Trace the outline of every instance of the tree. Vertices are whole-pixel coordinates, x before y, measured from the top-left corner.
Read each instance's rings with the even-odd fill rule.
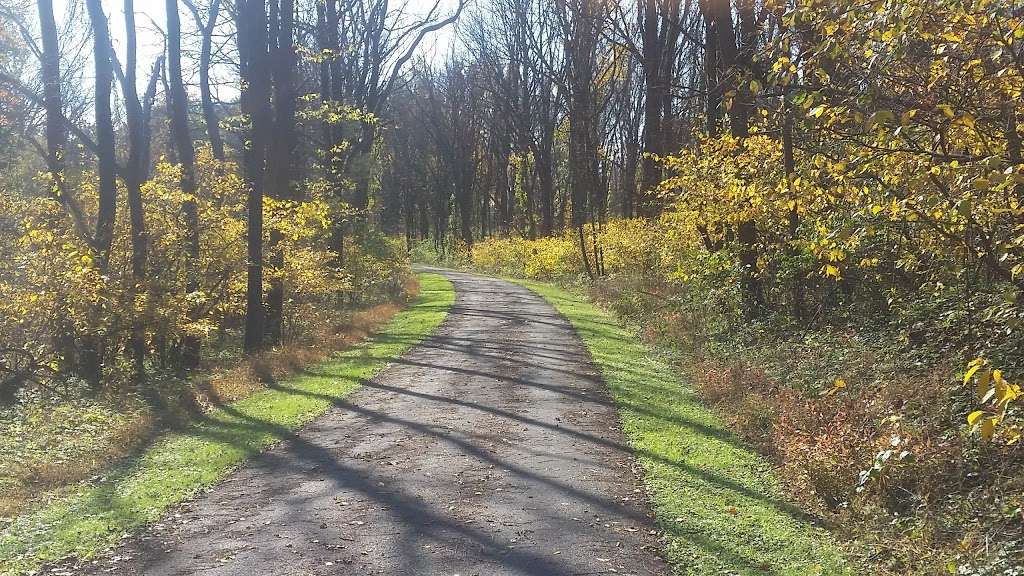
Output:
[[[343,32],[338,45],[357,45],[358,50],[342,51],[332,56],[339,60],[337,68],[332,68],[332,83],[335,99],[354,107],[372,116],[380,115],[390,97],[400,84],[402,71],[424,40],[431,34],[454,23],[459,17],[466,4],[466,0],[460,0],[453,13],[446,17],[439,18],[441,3],[437,0],[425,16],[410,23],[403,22],[407,15],[404,8],[390,8],[387,0],[371,0],[367,2],[348,3],[344,11],[338,13],[336,22],[330,18],[330,3],[325,24],[331,31],[339,27]],[[370,156],[377,138],[376,126],[370,122],[362,122],[358,137],[352,146],[345,165],[355,164],[352,176],[356,183],[351,205],[364,217],[369,205],[369,194],[371,175]],[[341,143],[334,141],[331,148]]]
[[[640,190],[643,195],[638,207],[640,216],[654,217],[661,211],[656,189],[662,178],[658,157],[664,156],[669,150],[667,123],[671,118],[672,108],[670,88],[673,83],[674,61],[681,25],[679,0],[640,0],[639,5],[641,12],[642,57],[641,62],[644,74],[643,154]]]
[[[274,137],[269,146],[266,190],[275,201],[286,201],[294,199],[293,182],[296,110],[295,78],[294,15],[295,8],[293,0],[280,0],[279,9],[272,16],[271,33],[276,32],[271,42],[270,60],[272,68],[274,116],[273,125]],[[276,274],[271,280],[267,300],[267,336],[270,344],[275,345],[281,342],[285,287],[280,275]],[[284,265],[284,254],[281,246],[282,232],[276,228],[271,230],[269,248],[273,266],[279,270]]]
[[[61,92],[60,55],[57,28],[54,18],[52,0],[38,0],[37,3],[42,41],[42,52],[40,57],[44,107],[46,115],[46,162],[50,175],[50,185],[52,194],[64,204],[80,235],[85,239],[92,240],[82,210],[77,201],[65,184],[64,167],[68,144],[66,120],[63,113],[63,100]]]
[[[189,10],[201,35],[201,45],[198,66],[200,98],[205,127],[214,157],[218,160],[225,160],[224,143],[220,132],[219,119],[213,101],[210,78],[210,70],[212,65],[213,35],[216,29],[221,8],[221,0],[211,0],[205,21],[204,21],[196,4],[191,0],[182,0]]]
[[[272,87],[270,60],[268,49],[267,12],[263,0],[241,0],[237,11],[238,47],[240,63],[240,74],[243,84],[240,104],[247,123],[246,144],[243,154],[243,171],[248,191],[247,214],[247,244],[248,248],[245,338],[245,350],[251,353],[260,351],[264,345],[265,315],[263,296],[263,202],[267,159],[270,140],[272,113],[270,100]]]
[[[137,91],[137,41],[133,0],[124,0],[126,39],[126,59],[124,71],[118,71],[125,103],[129,150],[128,162],[123,171],[129,214],[132,252],[131,263],[133,286],[133,300],[139,301],[144,300],[148,243],[141,187],[145,179],[148,166],[148,119]],[[145,376],[146,341],[141,311],[135,310],[133,314],[130,346],[132,350],[134,380],[140,384]],[[159,68],[159,60],[154,70],[154,81]],[[114,54],[111,46],[110,55]]]
[[[114,234],[117,199],[115,137],[111,107],[111,91],[114,78],[112,60],[112,52],[107,20],[99,0],[86,0],[93,34],[95,81],[95,96],[94,101],[96,132],[98,185],[98,205],[94,237],[97,269],[104,274],[108,271]],[[104,353],[101,333],[93,333],[84,338],[82,354],[82,367],[83,377],[90,382],[94,390],[98,390],[101,385],[103,358]]]
[[[187,233],[184,249],[185,257],[185,290],[188,301],[196,301],[200,289],[199,272],[200,226],[195,195],[197,191],[195,172],[195,152],[189,128],[187,95],[182,78],[181,51],[180,41],[181,29],[177,0],[166,0],[169,104],[171,115],[171,133],[181,170],[181,187],[186,199],[182,202],[181,210]],[[200,341],[195,335],[187,335],[182,344],[183,351],[182,359],[185,369],[197,368],[200,361]]]
[[[742,139],[748,136],[751,109],[753,105],[752,95],[747,83],[752,71],[753,58],[756,48],[757,34],[753,1],[743,0],[738,4],[740,34],[734,27],[732,10],[729,0],[707,0],[701,4],[706,28],[706,50],[716,54],[708,59],[715,65],[714,74],[708,76],[709,107],[708,116],[708,134],[714,136],[718,131],[719,107],[723,104],[719,97],[726,94],[732,95],[728,108],[730,134],[735,138]],[[742,289],[746,302],[745,307],[749,316],[756,317],[764,306],[764,296],[758,268],[758,230],[756,221],[749,219],[738,223],[735,233],[740,246],[739,261],[742,277]]]

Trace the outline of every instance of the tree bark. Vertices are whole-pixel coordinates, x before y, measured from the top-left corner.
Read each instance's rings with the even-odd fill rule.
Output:
[[[223,161],[225,157],[225,153],[223,139],[220,133],[219,120],[213,100],[210,82],[210,72],[212,56],[212,44],[213,34],[220,14],[221,0],[212,0],[207,15],[205,23],[195,5],[191,0],[183,0],[192,15],[197,28],[201,34],[199,61],[199,84],[201,108],[212,152],[215,159]]]
[[[572,225],[577,230],[581,255],[588,277],[593,278],[594,272],[591,266],[583,228],[586,223],[591,197],[599,185],[599,164],[595,120],[596,110],[594,92],[596,61],[598,7],[587,0],[583,0],[569,8],[566,44],[569,128],[569,165]]]
[[[105,273],[108,269],[116,212],[116,173],[115,138],[111,108],[111,91],[114,77],[108,23],[100,0],[85,0],[90,18],[93,36],[95,75],[94,98],[98,171],[99,181],[99,204],[94,235],[100,270]]]
[[[244,176],[248,188],[247,205],[247,273],[245,343],[246,353],[257,353],[264,347],[263,260],[263,200],[267,153],[270,136],[271,118],[270,96],[271,88],[268,48],[267,15],[264,0],[240,0],[238,12],[238,38],[241,77],[244,88],[241,95],[241,109],[249,123],[247,136],[248,144],[243,153]]]
[[[89,244],[94,242],[81,209],[75,198],[66,187],[64,177],[64,164],[68,141],[66,119],[63,114],[63,99],[61,89],[60,54],[52,0],[37,0],[42,45],[41,64],[41,75],[43,86],[43,101],[45,112],[46,160],[47,168],[50,174],[50,193],[63,204],[71,217],[74,226],[79,236]]]
[[[94,238],[94,247],[97,255],[96,266],[100,273],[105,275],[109,268],[116,213],[116,175],[115,136],[111,108],[111,93],[114,76],[108,22],[99,0],[85,0],[93,33],[94,61],[95,71],[94,96],[97,155],[97,170],[99,178],[98,205]],[[104,351],[102,334],[92,333],[82,339],[82,375],[95,391],[99,391],[101,384]]]
[[[274,137],[269,146],[269,160],[267,168],[267,191],[275,200],[288,200],[294,198],[292,187],[293,155],[295,143],[295,95],[294,0],[280,0],[276,30],[278,35],[272,45],[271,59],[274,89]],[[272,278],[267,296],[267,316],[266,323],[268,344],[277,346],[282,340],[284,297],[285,288],[280,272]],[[283,239],[281,231],[275,229],[271,231],[267,248],[270,253],[272,265],[279,270],[284,266],[284,255],[281,244]]]
[[[720,105],[716,100],[718,94],[735,93],[728,109],[730,134],[741,141],[749,135],[749,118],[753,103],[750,91],[741,80],[752,68],[756,36],[752,34],[753,14],[754,7],[752,1],[744,0],[738,5],[741,34],[737,35],[733,22],[730,0],[708,0],[704,8],[705,19],[711,18],[706,26],[709,36],[706,51],[712,53],[711,35],[717,38],[718,81],[715,87],[708,86],[709,105]],[[746,315],[751,318],[758,316],[764,306],[764,293],[758,267],[758,231],[756,221],[749,219],[738,223],[736,230],[736,238],[739,244],[740,281]],[[710,136],[718,132],[717,118],[709,118]]]
[[[145,156],[147,152],[145,115],[137,90],[137,43],[133,0],[123,0],[126,36],[126,51],[125,68],[121,84],[125,104],[129,146],[129,156],[123,179],[125,184],[129,213],[131,246],[132,250],[131,265],[133,284],[131,292],[133,304],[131,324],[130,347],[132,355],[133,379],[137,385],[145,379],[145,365],[146,347],[144,322],[141,311],[135,309],[135,304],[145,292],[148,243],[141,187],[144,180]]]
[[[661,162],[654,157],[663,157],[667,151],[666,123],[671,109],[669,88],[672,80],[673,61],[678,38],[679,0],[641,0],[642,18],[642,65],[644,72],[644,99],[643,136],[644,154],[641,164],[641,200],[638,212],[640,216],[650,218],[657,216],[660,212],[662,203],[657,194],[657,188],[662,178]]]
[[[181,31],[177,0],[166,0],[168,39],[168,73],[172,136],[182,172],[181,186],[186,198],[181,207],[186,233],[184,250],[185,258],[185,289],[188,301],[193,302],[200,288],[199,268],[200,264],[200,238],[195,173],[195,152],[189,129],[187,96],[182,77],[180,37]],[[183,337],[182,344],[183,351],[182,362],[185,369],[196,369],[200,364],[201,345],[198,336],[188,334]],[[188,311],[191,320],[196,320],[195,303],[193,309]]]

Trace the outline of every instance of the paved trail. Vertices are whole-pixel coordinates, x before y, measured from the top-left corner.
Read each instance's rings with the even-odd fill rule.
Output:
[[[568,325],[542,298],[512,283],[467,274],[443,272],[455,285],[458,298],[441,330],[308,427],[247,464],[215,488],[115,552],[117,561],[105,560],[91,567],[94,572],[153,576],[194,574],[262,576],[295,575],[511,575],[552,576],[613,573],[650,576],[668,572],[656,556],[657,544],[613,406],[580,340]]]

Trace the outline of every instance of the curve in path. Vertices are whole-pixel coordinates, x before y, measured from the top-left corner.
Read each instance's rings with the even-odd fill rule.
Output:
[[[208,574],[213,575],[501,575],[546,576],[612,573],[649,576],[668,572],[658,558],[653,523],[633,472],[633,459],[620,430],[615,408],[575,331],[541,297],[515,284],[487,277],[439,270],[453,282],[458,296],[439,332],[401,358],[322,418],[253,460],[211,490],[118,551],[115,557],[93,566],[97,572],[154,575]]]

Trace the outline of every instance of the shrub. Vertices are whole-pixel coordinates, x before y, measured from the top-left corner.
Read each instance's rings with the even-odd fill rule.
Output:
[[[130,368],[127,350],[132,324],[142,324],[150,359],[149,371],[157,373],[179,367],[183,341],[198,337],[210,358],[237,353],[244,313],[246,284],[245,189],[234,165],[215,160],[207,149],[200,152],[196,166],[199,189],[196,199],[201,224],[198,269],[199,291],[186,291],[187,230],[180,211],[186,197],[180,190],[180,168],[165,162],[158,163],[151,179],[141,187],[149,242],[145,281],[138,285],[131,272],[128,210],[119,206],[110,264],[104,272],[96,264],[97,255],[73,229],[63,207],[51,198],[0,196],[0,401],[10,404],[28,388],[56,392],[87,371],[82,363],[86,348],[95,349],[103,366],[103,387],[114,390],[127,385]],[[377,234],[367,234],[363,242],[348,245],[342,261],[329,249],[330,211],[323,187],[308,186],[309,198],[298,202],[267,199],[265,206],[265,242],[269,248],[264,282],[280,281],[285,289],[284,338],[295,343],[309,339],[328,326],[342,305],[371,304],[400,298],[408,276],[407,259],[400,244]],[[73,183],[84,207],[95,205],[95,176],[86,172]],[[281,236],[275,248],[268,241],[274,232]],[[276,250],[285,256],[275,261]]]

